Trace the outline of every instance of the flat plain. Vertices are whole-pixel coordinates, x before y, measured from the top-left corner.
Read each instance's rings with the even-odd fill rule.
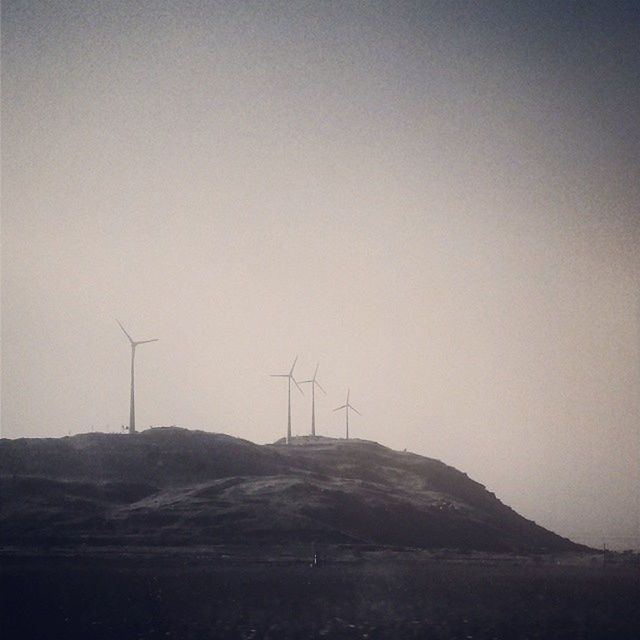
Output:
[[[640,638],[639,576],[637,563],[604,563],[596,556],[519,556],[504,554],[465,554],[319,547],[319,567],[310,567],[310,546],[296,548],[168,550],[68,550],[47,555],[5,552],[2,560],[1,589],[2,635],[4,639],[41,640],[54,638],[103,640],[119,638],[201,640],[209,639],[394,638],[508,640],[512,639],[621,640]]]

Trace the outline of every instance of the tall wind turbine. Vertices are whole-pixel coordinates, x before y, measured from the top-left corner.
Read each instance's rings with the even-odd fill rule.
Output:
[[[271,377],[283,377],[288,378],[288,419],[286,443],[290,444],[292,434],[291,431],[291,384],[292,380],[302,395],[304,395],[302,389],[298,383],[294,378],[293,373],[298,357],[297,355],[291,367],[290,371],[286,374],[271,374]]]
[[[333,410],[334,412],[345,408],[346,414],[346,439],[349,439],[349,410],[351,409],[357,413],[358,415],[362,415],[356,408],[351,405],[349,399],[350,391],[348,388],[347,394],[346,403],[343,405]]]
[[[131,379],[130,402],[130,409],[129,432],[131,434],[135,433],[135,403],[134,380],[134,370],[135,350],[138,345],[158,341],[158,339],[154,339],[139,341],[134,341],[129,334],[124,328],[120,321],[116,320],[118,324],[128,339],[131,345]]]
[[[315,390],[316,384],[326,396],[326,392],[317,380],[317,375],[319,366],[319,362],[314,373],[313,378],[309,380],[301,381],[301,384],[305,384],[310,383],[312,391],[312,412],[311,433],[312,437],[316,435],[315,428]]]

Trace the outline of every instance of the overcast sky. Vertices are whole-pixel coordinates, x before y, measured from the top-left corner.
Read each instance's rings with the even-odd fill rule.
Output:
[[[137,426],[177,424],[270,443],[286,432],[286,382],[268,374],[286,372],[297,353],[299,377],[310,377],[317,362],[328,397],[318,397],[318,433],[340,437],[345,417],[330,410],[344,403],[347,386],[362,417],[352,416],[351,435],[444,460],[479,480],[520,513],[552,529],[589,543],[639,547],[638,503],[640,255],[640,12],[635,2],[140,2],[2,2],[2,436],[8,438],[62,436],[96,429],[117,431],[128,419],[130,349],[114,318],[119,318],[136,339],[161,338],[137,349]],[[309,431],[310,398],[294,396],[294,434]]]

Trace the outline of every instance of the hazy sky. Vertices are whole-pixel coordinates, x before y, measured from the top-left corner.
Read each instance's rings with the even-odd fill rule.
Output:
[[[310,376],[317,361],[328,397],[318,397],[318,432],[335,437],[343,434],[343,413],[331,413],[351,386],[352,402],[364,415],[352,417],[351,435],[441,459],[476,478],[522,514],[561,533],[589,542],[640,546],[638,517],[640,394],[640,11],[636,2],[113,2],[2,2],[2,436],[60,436],[94,429],[115,431],[128,421],[129,347],[114,319],[118,316],[135,338],[161,338],[139,348],[136,360],[138,426],[177,424],[270,443],[286,430],[286,382],[267,376],[286,371],[297,353],[301,378]],[[309,431],[310,398],[294,397],[294,434]]]

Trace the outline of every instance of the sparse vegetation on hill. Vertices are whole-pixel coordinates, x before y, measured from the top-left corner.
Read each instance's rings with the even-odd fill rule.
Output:
[[[478,483],[440,461],[405,452],[396,452],[370,441],[304,438],[293,441],[298,446],[258,445],[228,436],[176,428],[158,428],[130,436],[94,433],[59,439],[26,439],[0,442],[0,457],[2,504],[0,541],[6,544],[58,544],[62,543],[171,545],[214,544],[230,541],[249,544],[317,541],[433,548],[439,547],[502,551],[568,551],[582,548],[516,514]]]

